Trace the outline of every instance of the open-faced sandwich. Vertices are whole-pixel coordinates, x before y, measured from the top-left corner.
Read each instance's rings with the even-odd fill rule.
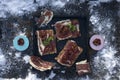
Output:
[[[89,62],[88,64],[87,60],[82,60],[84,61],[77,62],[76,65],[76,70],[79,75],[84,75],[82,74],[90,73],[91,72]]]
[[[38,30],[36,31],[37,35],[37,40],[39,52],[41,56],[44,55],[56,53],[56,45],[55,38],[53,30],[49,29],[51,30]]]
[[[42,12],[41,11],[41,15],[37,22],[37,24],[44,25],[46,25],[52,20],[53,16],[53,12],[49,10],[46,10]]]
[[[52,67],[55,65],[51,62],[45,61],[43,60],[39,57],[35,56],[31,56],[30,59],[29,63],[33,66],[31,67],[33,67],[38,70],[43,71],[49,70],[53,68]]]
[[[70,38],[75,38],[80,36],[81,34],[80,35],[79,25],[79,21],[75,19],[73,20],[71,20],[67,19],[69,20],[64,20],[56,22],[53,26],[55,26],[56,31],[56,35],[57,39],[62,40]]]
[[[83,49],[82,48],[78,46],[76,42],[72,40],[69,40],[64,47],[57,57],[54,59],[58,60],[56,61],[62,65],[70,67],[71,66],[72,66],[80,54],[82,53]]]

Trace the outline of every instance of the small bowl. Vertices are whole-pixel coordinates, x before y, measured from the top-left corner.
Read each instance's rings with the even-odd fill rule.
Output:
[[[91,48],[95,50],[101,50],[104,46],[104,40],[102,36],[100,35],[94,35],[90,38],[90,42],[89,43]]]
[[[29,45],[29,41],[27,37],[25,36],[19,35],[21,36],[16,36],[13,40],[13,45],[15,49],[19,51],[23,51],[27,49]]]

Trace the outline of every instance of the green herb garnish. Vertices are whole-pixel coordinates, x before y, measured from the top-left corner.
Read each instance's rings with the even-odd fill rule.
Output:
[[[70,24],[68,24],[69,28],[71,31],[75,31],[76,29],[76,27],[74,25]]]
[[[54,38],[50,36],[51,37],[49,37],[43,41],[43,43],[45,46],[49,45],[49,44],[53,39],[54,41]]]

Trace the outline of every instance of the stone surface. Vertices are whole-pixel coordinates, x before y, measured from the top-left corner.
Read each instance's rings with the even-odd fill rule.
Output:
[[[98,0],[98,1],[78,0],[67,0],[64,2],[64,0],[60,0],[64,3],[60,2],[56,2],[54,5],[54,0],[51,2],[46,3],[42,2],[42,6],[38,6],[37,10],[31,13],[27,14],[26,13],[21,16],[14,16],[14,14],[10,13],[9,12],[7,18],[1,18],[0,21],[0,56],[4,56],[4,57],[0,57],[0,59],[3,58],[3,60],[5,61],[0,60],[0,62],[2,61],[2,63],[0,63],[0,73],[1,80],[4,78],[6,79],[9,78],[15,78],[19,79],[22,78],[28,80],[32,79],[37,80],[38,78],[42,80],[47,79],[52,73],[49,71],[45,72],[41,72],[34,69],[30,67],[30,66],[23,58],[28,55],[28,56],[33,55],[32,50],[33,41],[32,36],[32,26],[33,28],[35,22],[32,18],[36,16],[40,16],[41,9],[42,10],[46,8],[54,11],[55,15],[60,16],[64,16],[68,15],[75,16],[79,15],[84,16],[88,16],[89,18],[89,31],[90,37],[94,34],[100,34],[104,37],[105,41],[105,46],[103,50],[96,52],[90,49],[90,61],[92,72],[90,75],[88,75],[80,77],[73,73],[72,74],[72,70],[65,71],[65,74],[60,71],[54,71],[58,73],[56,74],[52,77],[53,79],[54,80],[60,80],[58,79],[67,80],[116,80],[120,80],[120,76],[119,78],[120,72],[120,53],[119,55],[120,49],[120,22],[120,3],[115,0],[106,1],[102,1]],[[14,49],[13,46],[12,41],[15,36],[19,35],[20,34],[26,34],[28,37],[31,43],[29,47],[26,51],[21,52],[21,55],[18,57],[16,57],[16,53],[20,53]],[[36,0],[36,2],[38,1],[40,5],[40,0]],[[66,75],[65,76],[66,73],[70,73]],[[0,8],[1,11],[3,9],[1,8]],[[4,10],[7,10],[7,6],[6,9]],[[59,4],[63,3],[62,4],[62,5]]]

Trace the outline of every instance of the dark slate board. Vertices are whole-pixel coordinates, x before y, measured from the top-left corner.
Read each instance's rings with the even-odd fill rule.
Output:
[[[66,70],[65,71],[65,75],[67,76],[68,74],[68,78],[70,75],[71,77],[76,74],[75,64],[71,67],[70,68],[63,66],[56,62],[56,60],[54,59],[59,53],[63,48],[68,40],[73,40],[77,42],[75,43],[79,44],[77,45],[83,48],[83,52],[82,53],[78,58],[76,61],[76,62],[79,61],[87,59],[89,62],[88,48],[89,44],[88,43],[88,35],[89,37],[88,32],[88,18],[86,17],[82,17],[78,16],[74,17],[76,16],[68,16],[64,17],[58,16],[57,17],[55,16],[50,23],[46,26],[41,26],[43,27],[38,26],[34,26],[33,29],[33,55],[41,57],[43,60],[50,61],[56,63],[56,66],[61,68],[57,69],[52,69],[55,73],[59,75],[60,71]],[[38,50],[37,41],[37,37],[35,32],[37,31],[35,30],[40,30],[53,29],[55,34],[55,28],[51,26],[53,24],[58,21],[62,20],[66,20],[67,19],[78,19],[80,24],[79,23],[80,27],[80,30],[81,36],[77,38],[72,38],[64,40],[58,41],[56,38],[57,49],[57,53],[49,55],[41,56],[40,55]],[[47,73],[51,71],[46,71]]]

